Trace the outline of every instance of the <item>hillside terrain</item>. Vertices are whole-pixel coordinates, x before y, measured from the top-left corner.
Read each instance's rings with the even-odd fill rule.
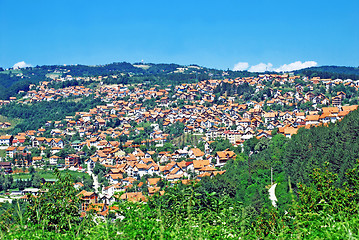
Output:
[[[131,83],[135,83],[148,82],[161,85],[166,84],[174,84],[187,83],[191,80],[200,80],[209,78],[214,79],[243,77],[258,76],[258,74],[245,71],[237,71],[212,69],[195,65],[184,66],[176,64],[166,64],[136,63],[132,64],[125,62],[114,63],[94,66],[78,65],[58,65],[29,67],[20,69],[6,69],[0,68],[0,99],[6,100],[22,91],[27,91],[30,84],[35,84],[41,81],[54,79],[68,76],[77,77],[109,76],[114,75],[130,75]],[[334,66],[322,66],[303,69],[293,72],[296,74],[301,74],[309,77],[314,76],[318,76],[322,78],[349,78],[355,80],[359,80],[359,69],[354,67]]]
[[[313,76],[317,76],[323,78],[333,78],[331,79],[340,78],[349,78],[354,80],[358,80],[359,78],[359,67],[354,67],[334,66],[321,66],[319,67],[315,67],[307,68],[296,71],[294,72],[297,74],[303,74],[311,77]]]
[[[296,238],[313,239],[336,238],[358,238],[359,165],[359,85],[357,68],[337,67],[323,67],[306,69],[292,73],[256,73],[216,70],[193,65],[127,63],[123,62],[96,66],[71,65],[67,66],[40,66],[22,69],[7,69],[0,72],[0,83],[3,87],[0,103],[0,200],[1,238],[12,239],[96,239],[177,239],[181,238],[226,239],[279,239]],[[278,198],[273,203],[269,198],[269,188],[273,199]]]

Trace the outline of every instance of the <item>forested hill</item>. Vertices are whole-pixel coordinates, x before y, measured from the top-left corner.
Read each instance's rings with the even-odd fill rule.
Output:
[[[255,76],[256,74],[245,71],[228,71],[224,74],[223,70],[212,69],[193,65],[186,66],[175,64],[171,64],[135,63],[119,62],[103,65],[90,66],[82,65],[49,65],[30,67],[19,69],[4,69],[0,67],[0,99],[5,100],[12,96],[16,96],[19,91],[27,91],[30,84],[42,81],[50,81],[54,78],[63,78],[70,77],[75,78],[79,77],[83,78],[103,76],[118,76],[126,79],[125,83],[140,83],[147,82],[156,85],[190,83],[195,81],[199,81],[210,78],[215,79],[220,79],[224,77],[231,78],[240,77]]]
[[[338,78],[343,79],[347,79],[358,80],[359,78],[359,67],[355,67],[335,66],[321,66],[319,67],[315,67],[307,68],[296,71],[295,70],[295,74],[301,74],[305,75],[309,77],[318,77],[326,79],[330,78],[334,79]]]
[[[237,160],[226,164],[227,171],[224,177],[228,181],[230,186],[235,185],[232,189],[237,189],[232,194],[238,196],[241,201],[251,205],[255,204],[259,208],[263,203],[264,199],[267,194],[264,186],[270,185],[271,167],[273,170],[274,182],[280,183],[277,191],[280,196],[280,201],[289,201],[289,199],[283,199],[288,190],[288,177],[290,177],[293,189],[295,189],[298,183],[310,184],[311,180],[310,175],[315,168],[323,168],[327,166],[328,170],[338,174],[339,179],[337,183],[339,185],[347,180],[345,172],[349,169],[353,168],[359,157],[359,110],[355,110],[347,115],[343,120],[326,126],[313,127],[309,129],[301,128],[296,135],[289,139],[280,134],[276,134],[270,139],[263,138],[259,140],[256,138],[252,138],[244,143],[244,151]]]
[[[177,64],[136,63],[132,64],[127,62],[118,62],[109,64],[92,66],[82,65],[49,65],[30,67],[19,69],[4,69],[0,67],[0,99],[4,100],[17,95],[19,91],[27,91],[30,84],[42,81],[49,81],[53,78],[64,78],[68,76],[86,78],[86,77],[109,76],[115,75],[125,77],[126,79],[125,83],[137,83],[148,82],[152,84],[164,85],[173,84],[189,83],[206,79],[218,79],[256,76],[260,73],[253,73],[246,71],[240,71],[222,70],[203,67],[196,65],[190,65],[186,66]],[[349,67],[326,66],[314,67],[295,71],[295,74],[301,74],[310,77],[318,76],[324,78],[359,79],[359,68]]]
[[[278,166],[297,182],[308,182],[309,178],[308,176],[312,171],[315,168],[323,167],[327,161],[329,169],[338,174],[341,181],[345,181],[345,173],[348,168],[352,168],[359,158],[359,111],[355,110],[349,114],[341,121],[334,124],[329,124],[329,127],[323,126],[307,129],[303,128],[299,130],[298,134],[293,136],[286,146],[282,165]]]

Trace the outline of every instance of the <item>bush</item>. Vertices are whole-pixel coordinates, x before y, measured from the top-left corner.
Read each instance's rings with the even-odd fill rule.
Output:
[[[61,175],[57,169],[55,169],[55,174],[58,180],[53,184],[46,183],[42,188],[40,195],[36,196],[28,195],[29,203],[26,215],[30,222],[41,226],[46,230],[59,232],[68,230],[80,223],[80,215],[79,211],[80,201],[75,188],[73,187],[73,183],[70,174]]]

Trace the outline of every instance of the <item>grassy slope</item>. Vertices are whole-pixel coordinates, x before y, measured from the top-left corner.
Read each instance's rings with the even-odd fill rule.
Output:
[[[172,141],[173,145],[177,146],[186,145],[192,145],[194,146],[198,144],[198,140],[205,135],[202,134],[196,135],[185,133],[179,137],[173,139]]]
[[[1,115],[0,116],[0,122],[8,122],[12,125],[8,128],[0,129],[0,135],[10,134],[13,130],[17,124],[21,123],[24,120],[16,118],[11,118]]]
[[[41,178],[48,179],[55,179],[56,177],[53,172],[54,171],[40,171],[38,172]],[[86,173],[79,172],[67,170],[62,172],[68,172],[72,177],[76,179],[78,177],[83,177],[87,178],[90,176]],[[22,174],[14,174],[13,176],[14,180],[17,179],[29,179],[31,178],[31,174],[29,173],[23,174],[25,173],[20,173]]]

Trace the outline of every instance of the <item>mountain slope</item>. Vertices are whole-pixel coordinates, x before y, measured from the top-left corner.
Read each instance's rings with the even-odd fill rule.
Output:
[[[336,78],[347,79],[358,80],[359,78],[359,67],[355,67],[335,66],[321,66],[319,67],[315,67],[307,68],[296,71],[295,70],[295,74],[303,74],[309,77],[318,76],[322,78],[331,78],[335,79]]]

